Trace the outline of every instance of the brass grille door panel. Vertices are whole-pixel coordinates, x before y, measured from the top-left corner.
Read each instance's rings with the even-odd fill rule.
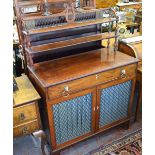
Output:
[[[92,98],[91,94],[86,94],[88,95],[78,97],[67,101],[62,102],[53,106],[54,120],[55,129],[56,133],[56,140],[57,144],[60,144],[75,138],[85,134],[91,132],[91,122],[92,114],[91,116],[92,106]]]
[[[109,87],[105,88],[101,90],[100,103],[100,107],[99,124],[99,128],[103,127],[114,122],[124,118],[128,116],[128,107],[130,99],[131,89],[132,84],[131,80],[123,83],[122,83]]]

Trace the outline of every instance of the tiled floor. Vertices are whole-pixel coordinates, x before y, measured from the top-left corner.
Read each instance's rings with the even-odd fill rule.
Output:
[[[62,151],[61,150],[61,155],[82,155],[89,154],[89,152],[95,149],[100,147],[100,146],[108,144],[115,140],[116,140],[136,130],[141,128],[142,124],[141,120],[135,123],[132,123],[131,127],[127,130],[126,130],[121,127],[117,127],[109,130],[93,137],[87,140],[83,141],[68,148]],[[26,137],[18,138],[14,139],[14,155],[42,155],[40,147],[40,141],[38,138],[34,138],[31,136],[24,136]],[[47,155],[49,154],[47,151]]]

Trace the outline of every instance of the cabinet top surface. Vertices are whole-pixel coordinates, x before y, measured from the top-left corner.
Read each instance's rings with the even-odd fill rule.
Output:
[[[30,81],[26,75],[22,75],[22,76],[15,78],[16,82],[17,82],[18,90],[14,91],[13,94],[14,103],[13,106],[15,107],[23,104],[26,103],[40,99],[40,97],[38,93],[35,89]]]
[[[115,55],[112,49],[111,51],[110,49],[109,56],[107,50],[102,48],[100,49],[85,53],[67,57],[45,62],[40,63],[33,65],[35,66],[35,70],[33,70],[28,66],[29,69],[38,80],[39,80],[43,87],[47,87],[61,83],[76,79],[90,75],[101,72],[119,67],[138,62],[138,59],[132,57],[117,51]]]

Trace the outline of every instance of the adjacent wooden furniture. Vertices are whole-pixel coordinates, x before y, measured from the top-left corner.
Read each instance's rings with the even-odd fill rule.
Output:
[[[14,80],[16,80],[18,86],[18,90],[14,91],[13,98],[14,102],[13,106],[14,110],[14,132],[14,136],[21,136],[27,134],[29,134],[40,129],[41,126],[40,121],[40,117],[38,107],[38,101],[40,98],[39,94],[37,92],[34,88],[33,86],[26,75],[22,75],[21,77],[18,77]]]
[[[40,114],[38,106],[38,100],[40,100],[40,96],[35,89],[30,81],[26,75],[21,75],[23,76],[17,77],[15,78],[18,88],[17,90],[13,92],[13,134],[14,138],[31,134],[34,136],[42,138],[41,139],[41,146],[43,154],[45,155],[44,146],[46,138],[45,140],[45,134],[42,130],[42,128],[40,118]]]
[[[119,47],[118,45],[119,51],[120,51],[134,57],[139,59],[137,74],[137,84],[139,88],[138,89],[138,96],[137,105],[135,119],[136,120],[138,119],[138,115],[140,110],[140,107],[142,103],[142,39],[141,38],[137,39],[136,39],[136,41],[133,41],[132,40],[128,42],[127,41],[125,38],[123,41],[119,42]],[[136,37],[133,37],[134,39],[135,40]]]

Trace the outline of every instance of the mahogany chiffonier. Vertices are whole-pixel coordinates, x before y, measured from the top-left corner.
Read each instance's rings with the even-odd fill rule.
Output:
[[[136,36],[134,37],[132,38],[134,39],[128,38],[130,39],[124,39],[120,42],[119,42],[118,46],[119,50],[120,51],[124,53],[134,57],[138,59],[139,59],[137,71],[137,79],[138,95],[137,105],[136,109],[135,120],[138,120],[138,117],[140,109],[142,102],[142,40],[141,36]]]
[[[44,103],[42,108],[44,115],[43,121],[48,120],[44,127],[49,139],[53,152],[57,151],[65,147],[80,141],[105,130],[120,124],[127,123],[129,124],[131,117],[131,110],[134,92],[136,77],[138,60],[120,52],[110,52],[108,55],[106,49],[98,49],[90,52],[49,61],[43,62],[38,64],[34,64],[35,70],[28,66],[29,76],[44,99]]]
[[[131,118],[131,111],[136,79],[138,59],[132,57],[117,51],[117,38],[118,36],[117,29],[112,34],[109,25],[108,36],[102,30],[102,23],[108,23],[115,22],[117,28],[118,23],[118,19],[113,9],[92,9],[86,10],[82,8],[77,10],[72,4],[68,4],[64,12],[60,14],[54,14],[47,16],[37,15],[39,16],[26,16],[21,18],[22,28],[23,47],[26,58],[28,73],[29,77],[42,98],[42,104],[39,105],[43,127],[45,131],[53,153],[59,153],[59,150],[99,133],[115,126],[122,124],[129,126]],[[114,49],[110,50],[110,39],[115,37],[114,45]],[[101,43],[103,39],[108,39],[107,45],[104,49]],[[71,8],[73,13],[68,13]]]

